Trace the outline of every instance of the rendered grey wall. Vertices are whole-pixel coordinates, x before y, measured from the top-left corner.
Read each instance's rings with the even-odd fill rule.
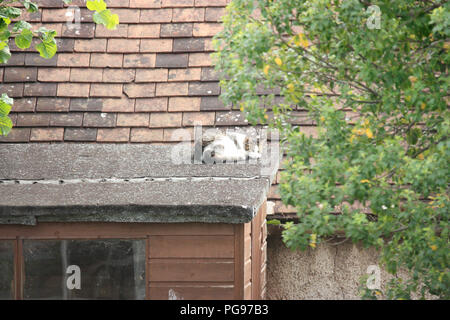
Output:
[[[313,299],[359,299],[358,290],[360,277],[366,274],[369,265],[377,265],[378,253],[373,249],[365,249],[360,245],[353,245],[351,240],[339,245],[322,244],[313,249],[309,248],[305,251],[292,251],[283,244],[280,233],[270,226],[267,241],[267,299],[286,299],[290,300]],[[388,274],[381,269],[381,286],[389,280]]]

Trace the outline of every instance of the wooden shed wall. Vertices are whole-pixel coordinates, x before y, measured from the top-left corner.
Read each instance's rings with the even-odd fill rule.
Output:
[[[180,223],[172,224],[88,223],[41,223],[36,226],[24,226],[0,225],[0,240],[11,239],[15,241],[18,253],[23,239],[100,239],[113,238],[146,239],[147,243],[146,261],[147,287],[147,299],[259,299],[264,297],[265,287],[265,206],[264,203],[259,212],[252,222],[245,224]],[[16,274],[16,287],[22,282],[22,275]],[[16,261],[19,266],[24,262],[19,253]],[[16,298],[21,298],[19,293]]]

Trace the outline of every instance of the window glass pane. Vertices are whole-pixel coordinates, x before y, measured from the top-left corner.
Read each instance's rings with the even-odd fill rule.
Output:
[[[13,299],[14,297],[14,241],[4,241],[0,240],[0,299],[4,300],[7,299]]]
[[[123,240],[109,239],[107,240],[27,240],[23,242],[24,268],[24,299],[145,299],[145,240]]]

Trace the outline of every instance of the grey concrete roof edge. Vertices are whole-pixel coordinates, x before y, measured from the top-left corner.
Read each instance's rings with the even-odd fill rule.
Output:
[[[0,207],[0,224],[9,224],[34,225],[38,222],[109,222],[132,223],[178,223],[182,222],[223,223],[239,224],[251,221],[258,209],[254,207],[236,206],[204,205],[198,206],[182,205],[172,206],[120,205],[110,206],[106,205],[98,206],[88,206],[79,205],[75,206],[62,206],[50,207],[46,206],[36,207],[18,206]]]

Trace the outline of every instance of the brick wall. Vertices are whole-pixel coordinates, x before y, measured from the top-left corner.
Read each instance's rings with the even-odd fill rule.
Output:
[[[0,93],[5,92],[15,100],[11,115],[14,127],[9,136],[0,138],[3,143],[69,142],[148,143],[167,143],[177,141],[177,137],[171,136],[175,129],[183,127],[191,131],[195,122],[201,122],[204,128],[213,127],[222,128],[247,125],[239,111],[223,104],[218,98],[220,91],[218,76],[211,63],[212,38],[221,28],[220,19],[229,0],[106,0],[111,12],[119,14],[120,24],[116,30],[109,30],[92,22],[92,13],[85,8],[85,0],[74,0],[72,4],[80,7],[81,24],[79,29],[70,28],[66,23],[67,6],[60,0],[36,0],[40,12],[25,15],[25,19],[35,27],[44,26],[57,31],[58,52],[52,60],[41,59],[34,49],[24,50],[17,49],[12,41],[10,45],[13,54],[8,64],[0,67]],[[274,185],[268,199],[276,201],[275,212],[286,213],[293,211],[282,206]]]

